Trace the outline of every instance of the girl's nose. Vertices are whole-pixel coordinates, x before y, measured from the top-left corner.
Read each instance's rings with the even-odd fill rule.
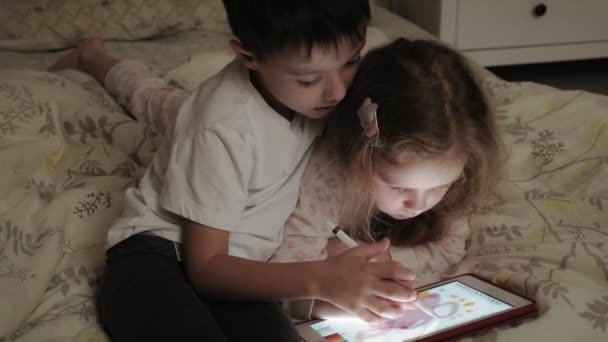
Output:
[[[404,204],[405,208],[406,208],[414,213],[418,213],[423,211],[426,209],[427,203],[426,204],[427,197],[425,193],[423,192],[413,192],[404,202]]]

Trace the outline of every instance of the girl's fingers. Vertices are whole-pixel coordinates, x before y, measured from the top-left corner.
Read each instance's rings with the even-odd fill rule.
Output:
[[[326,250],[329,258],[343,253],[349,249],[344,243],[336,238],[329,238],[327,243]]]

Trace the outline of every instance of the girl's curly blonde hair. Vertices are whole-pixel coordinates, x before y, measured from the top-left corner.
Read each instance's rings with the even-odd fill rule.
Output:
[[[492,193],[498,178],[501,150],[493,111],[483,90],[465,58],[457,52],[436,42],[424,40],[412,41],[402,38],[386,46],[370,51],[363,60],[349,93],[328,123],[328,136],[336,151],[343,169],[346,182],[346,195],[340,219],[341,226],[360,239],[368,241],[388,236],[393,244],[404,246],[439,240],[452,220],[474,213],[484,206]],[[443,156],[453,146],[457,147],[465,161],[462,176],[452,185],[439,203],[426,212],[408,220],[395,220],[375,209],[371,181],[374,171],[374,158],[381,158],[393,164]],[[371,146],[371,141],[364,133],[357,116],[358,110],[367,97],[377,104],[377,120],[382,147]]]

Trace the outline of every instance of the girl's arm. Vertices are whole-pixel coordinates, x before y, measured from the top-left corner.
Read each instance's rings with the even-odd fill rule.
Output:
[[[438,241],[426,243],[411,247],[391,247],[390,250],[392,258],[413,270],[418,274],[423,273],[440,273],[445,272],[448,268],[462,260],[465,254],[465,243],[470,233],[468,224],[465,219],[451,223],[442,239]]]
[[[344,187],[339,176],[340,172],[335,159],[327,143],[321,141],[316,145],[310,160],[305,170],[300,184],[298,201],[292,213],[285,224],[282,243],[271,258],[271,262],[287,262],[321,260],[327,258],[326,246],[328,239],[332,237],[331,229],[326,225],[327,219],[337,224]]]
[[[153,129],[161,134],[172,132],[179,109],[189,94],[182,89],[172,86],[168,86],[166,82],[152,73],[146,65],[135,61],[117,61],[109,70],[105,76],[104,85],[108,92],[117,98],[118,102],[122,105],[138,120],[151,125]]]

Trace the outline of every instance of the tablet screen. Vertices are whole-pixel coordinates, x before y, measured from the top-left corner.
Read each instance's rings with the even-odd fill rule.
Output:
[[[420,292],[419,296],[426,306],[431,309],[438,319],[432,317],[420,309],[407,310],[402,317],[393,320],[389,320],[377,325],[370,325],[358,319],[334,319],[322,321],[309,325],[328,341],[333,342],[377,341],[390,342],[402,342],[432,334],[436,332],[510,309],[512,306],[462,283],[458,281],[453,281]]]

